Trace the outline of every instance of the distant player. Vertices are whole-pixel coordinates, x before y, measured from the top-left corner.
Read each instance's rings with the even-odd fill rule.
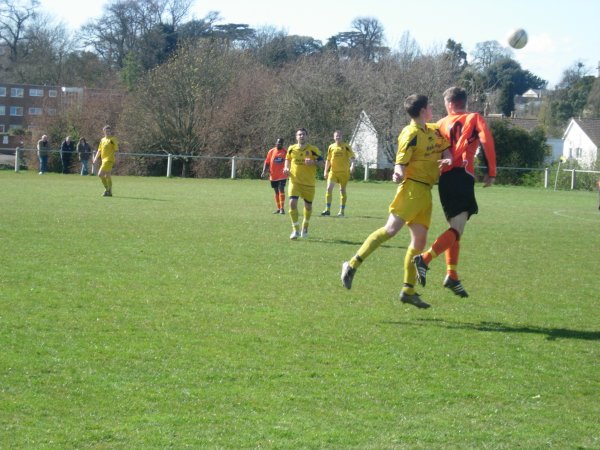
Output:
[[[93,159],[93,165],[97,159],[101,159],[102,163],[98,175],[100,178],[105,189],[103,196],[108,197],[112,197],[112,179],[111,175],[115,160],[115,156],[118,149],[118,143],[115,137],[111,133],[111,127],[107,125],[103,128],[104,137],[101,140],[96,154]]]
[[[284,174],[289,175],[290,181],[288,192],[290,198],[289,203],[289,213],[292,221],[293,231],[289,238],[295,240],[301,237],[305,238],[308,237],[308,228],[312,212],[312,204],[315,196],[316,176],[317,164],[323,160],[320,150],[316,147],[306,142],[307,136],[307,131],[303,128],[299,128],[296,133],[296,137],[297,143],[290,146],[287,152],[284,170]],[[297,206],[299,197],[304,198],[304,204],[302,230],[300,232],[299,215]]]
[[[422,251],[426,243],[428,229],[430,225],[432,209],[431,190],[439,177],[440,165],[451,165],[449,141],[440,135],[435,124],[426,123],[432,118],[432,109],[425,95],[411,95],[404,101],[404,108],[412,120],[401,132],[398,138],[398,148],[394,168],[393,181],[400,184],[393,200],[389,207],[389,216],[386,225],[370,234],[351,260],[343,263],[341,275],[342,284],[349,290],[356,271],[366,258],[382,244],[397,234],[406,222],[412,237],[404,258],[404,282],[399,301],[421,308],[429,308],[429,304],[423,301],[415,291],[417,277],[415,268],[412,262],[413,257]]]
[[[333,136],[335,142],[329,146],[324,170],[324,176],[327,181],[326,200],[326,209],[320,214],[323,216],[329,216],[330,212],[333,188],[336,183],[340,185],[340,208],[337,216],[344,216],[347,199],[346,189],[351,175],[354,170],[355,156],[349,144],[342,142],[342,131],[336,130]]]
[[[263,167],[261,178],[265,178],[268,168],[271,185],[275,193],[276,210],[272,214],[285,214],[284,206],[285,198],[285,188],[288,177],[284,172],[287,150],[283,147],[284,139],[279,137],[276,141],[276,146],[270,149],[267,154]]]
[[[453,87],[444,91],[444,100],[448,115],[438,122],[440,133],[450,141],[452,146],[453,163],[451,167],[443,167],[439,182],[439,196],[449,228],[436,239],[429,250],[413,259],[420,284],[425,287],[427,267],[434,258],[446,252],[447,274],[442,285],[461,297],[469,297],[459,278],[457,272],[460,248],[459,243],[467,222],[472,214],[478,214],[478,207],[475,197],[475,183],[474,160],[477,149],[481,145],[487,164],[487,172],[484,177],[484,188],[493,185],[496,174],[496,155],[493,137],[484,119],[479,113],[466,113],[467,101],[467,93],[463,88]]]

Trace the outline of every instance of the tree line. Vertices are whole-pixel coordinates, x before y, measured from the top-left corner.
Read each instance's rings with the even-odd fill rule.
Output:
[[[94,136],[105,122],[116,125],[125,151],[177,154],[183,175],[195,175],[212,170],[193,156],[260,156],[281,136],[289,143],[298,127],[308,128],[310,141],[323,149],[330,143],[333,129],[340,129],[349,137],[362,109],[368,113],[389,156],[393,157],[397,133],[408,120],[401,106],[406,95],[417,92],[430,96],[436,117],[445,114],[441,93],[450,85],[462,85],[469,93],[471,110],[509,115],[515,110],[514,97],[530,89],[545,89],[547,82],[522,67],[512,57],[512,52],[495,41],[479,42],[469,62],[461,43],[449,39],[444,48],[423,51],[407,31],[394,48],[386,47],[384,28],[375,17],[356,17],[348,31],[331,36],[325,43],[308,36],[290,35],[273,27],[251,28],[246,24],[224,23],[216,11],[201,19],[187,20],[194,0],[116,0],[106,3],[102,16],[72,31],[63,24],[54,24],[39,8],[38,0],[0,0],[0,42],[5,54],[0,59],[0,70],[6,82],[96,88],[102,91],[38,124],[57,137],[68,134]],[[588,75],[580,62],[565,72],[563,81],[550,95],[538,117],[542,127],[529,144],[540,148],[519,150],[523,155],[515,154],[514,148],[522,148],[508,141],[506,151],[499,147],[499,165],[520,161],[531,168],[543,162],[545,133],[558,133],[571,116],[600,115],[600,87],[596,78]],[[152,172],[159,163],[140,158],[133,163],[139,173]]]

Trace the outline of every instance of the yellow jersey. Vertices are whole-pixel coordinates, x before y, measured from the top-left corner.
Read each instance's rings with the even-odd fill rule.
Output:
[[[405,165],[405,178],[432,186],[437,182],[440,172],[438,161],[441,157],[443,151],[450,147],[450,142],[440,134],[436,124],[427,123],[424,129],[413,120],[411,120],[411,123],[402,130],[398,138],[398,148],[395,163]]]
[[[118,142],[115,137],[110,136],[102,138],[99,144],[98,150],[100,151],[101,160],[103,161],[115,162],[115,155],[118,150]]]
[[[336,144],[335,142],[328,147],[327,159],[330,163],[330,170],[335,173],[340,172],[345,173],[349,173],[350,169],[351,161],[355,156],[350,146],[345,143]]]
[[[302,148],[300,148],[299,144],[293,144],[288,149],[286,159],[290,161],[290,179],[292,183],[308,186],[316,186],[316,177],[317,165],[306,165],[304,160],[309,159],[316,161],[321,161],[323,160],[321,152],[317,147],[307,144]]]

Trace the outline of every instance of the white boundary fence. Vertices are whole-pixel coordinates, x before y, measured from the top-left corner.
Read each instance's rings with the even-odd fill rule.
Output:
[[[230,157],[214,156],[186,156],[185,158],[192,159],[225,160],[229,160],[231,169],[230,176],[231,180],[237,178],[237,161],[256,161],[263,162],[264,158],[243,157],[237,156]],[[119,153],[120,157],[130,156],[141,157],[167,158],[167,162],[166,177],[172,177],[173,160],[181,157],[177,155],[168,154],[130,153]],[[554,191],[556,189],[559,172],[563,172],[570,173],[571,179],[570,189],[575,189],[576,185],[577,173],[591,173],[600,175],[600,171],[573,169],[560,169],[560,166],[556,172],[556,177],[554,185]],[[15,149],[14,156],[8,155],[1,155],[5,164],[11,159],[14,161],[14,166],[15,172],[19,172],[22,165],[23,152],[35,152],[35,149]],[[544,188],[548,188],[550,184],[550,168],[525,168],[503,167],[497,167],[497,170],[524,171],[544,171]],[[369,169],[370,163],[363,167],[365,172],[364,177],[365,182],[369,180],[369,172],[375,169]],[[56,150],[52,150],[51,153],[60,153]]]

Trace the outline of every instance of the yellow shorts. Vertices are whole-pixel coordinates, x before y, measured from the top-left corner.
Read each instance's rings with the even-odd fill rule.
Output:
[[[396,195],[389,207],[389,212],[401,218],[408,224],[415,223],[423,225],[428,229],[430,225],[432,210],[431,186],[410,180],[406,180],[398,187]]]
[[[312,203],[314,199],[315,193],[315,186],[310,186],[299,184],[294,184],[292,181],[289,185],[288,193],[288,197],[299,197],[303,198],[306,202]]]
[[[350,178],[350,174],[347,172],[337,172],[329,171],[328,176],[328,181],[340,184],[341,187],[346,187],[347,183],[348,183]]]
[[[99,170],[105,172],[111,172],[114,165],[114,161],[103,160],[101,166]]]

